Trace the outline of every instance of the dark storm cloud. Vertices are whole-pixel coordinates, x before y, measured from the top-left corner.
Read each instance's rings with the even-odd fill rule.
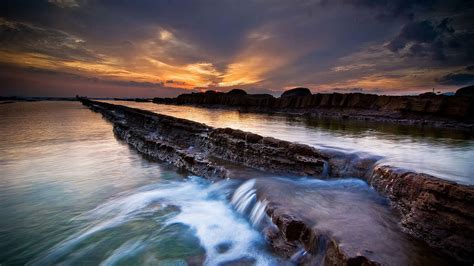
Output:
[[[70,8],[79,7],[82,2],[81,0],[48,0],[48,2],[53,4],[59,7],[64,8]]]
[[[466,73],[452,73],[447,75],[443,76],[437,80],[439,84],[446,85],[467,85],[474,84],[474,74]]]
[[[216,59],[220,56],[232,54],[241,45],[242,37],[248,30],[263,22],[273,14],[273,9],[278,9],[277,5],[283,5],[283,1],[275,1],[272,5],[268,5],[262,1],[249,1],[244,4],[237,1],[224,0],[220,1],[195,1],[191,0],[175,1],[153,1],[149,0],[137,1],[118,0],[114,1],[82,1],[77,8],[60,8],[47,1],[11,1],[7,0],[1,2],[3,12],[1,16],[14,20],[25,20],[49,27],[56,27],[68,32],[76,34],[93,43],[104,44],[138,40],[151,37],[153,33],[150,28],[159,27],[170,29],[188,42],[202,48],[200,54]],[[196,60],[200,58],[190,58]]]
[[[12,50],[24,52],[34,52],[64,59],[91,60],[101,60],[95,54],[85,48],[84,40],[59,30],[42,28],[31,24],[4,20],[0,17],[0,49],[5,50]]]
[[[474,34],[466,30],[456,31],[451,24],[453,19],[445,18],[441,22],[437,23],[427,20],[409,22],[403,27],[398,35],[388,43],[387,48],[391,51],[396,53],[401,52],[404,56],[423,57],[429,56],[434,60],[443,61],[448,60],[457,63],[468,62],[474,59]],[[401,50],[408,48],[405,52]]]
[[[413,42],[417,44],[424,43],[431,43],[441,34],[437,32],[434,27],[430,21],[424,20],[425,21],[412,22],[404,26],[401,31],[396,38],[389,43],[388,47],[394,52],[404,48],[409,42]]]
[[[413,18],[415,16],[415,12],[420,11],[426,11],[431,9],[433,5],[438,1],[435,0],[341,0],[342,3],[359,7],[366,8],[370,8],[376,11],[377,17],[381,19],[387,19],[395,17]]]

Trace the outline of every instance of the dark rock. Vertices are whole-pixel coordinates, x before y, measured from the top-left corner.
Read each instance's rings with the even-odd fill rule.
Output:
[[[154,103],[163,104],[175,104],[177,103],[176,98],[153,98],[152,102]]]
[[[274,250],[289,257],[297,252],[297,250],[303,248],[308,252],[308,255],[297,264],[302,265],[379,265],[379,263],[373,261],[363,256],[358,256],[352,257],[346,254],[340,247],[336,239],[335,239],[328,234],[310,227],[305,223],[296,217],[289,214],[283,209],[278,206],[269,205],[267,208],[267,213],[271,218],[273,222],[278,228],[278,232],[270,226],[264,230],[266,237]]]
[[[224,242],[226,243],[221,243],[216,246],[215,248],[218,253],[222,253],[221,254],[226,252],[232,248],[232,243]]]
[[[209,95],[216,94],[222,93],[214,90],[208,90],[203,93],[207,94],[211,94]]]
[[[280,140],[273,142],[271,138],[264,138],[259,135],[229,128],[221,129],[217,128],[209,132],[207,146],[210,153],[220,158],[234,162],[240,163],[247,166],[279,173],[287,173],[306,176],[309,175],[316,176],[321,175],[324,171],[324,163],[325,157],[317,150],[306,145],[296,144]]]
[[[468,86],[458,89],[455,94],[457,96],[474,97],[474,85],[469,85],[471,86]]]
[[[247,95],[245,91],[239,90],[234,90],[228,93],[199,93],[183,94],[179,95],[176,99],[176,104],[210,105],[234,106],[245,107],[249,107],[270,106],[273,104],[274,98],[273,96],[266,94],[257,94]]]
[[[227,92],[227,95],[238,96],[248,95],[247,94],[247,92],[241,89],[232,89],[231,91]]]
[[[437,95],[433,92],[427,92],[419,94],[420,97],[432,97]]]
[[[307,96],[311,95],[311,91],[307,88],[303,88],[299,87],[300,88],[296,88],[288,90],[282,93],[281,97],[286,97],[303,96]]]

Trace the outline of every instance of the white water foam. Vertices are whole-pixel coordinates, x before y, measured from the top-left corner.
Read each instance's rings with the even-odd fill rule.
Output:
[[[205,265],[216,265],[222,263],[242,260],[253,260],[256,265],[273,265],[277,260],[265,251],[265,243],[262,235],[255,229],[242,217],[234,212],[232,206],[228,203],[226,196],[231,193],[229,187],[233,181],[222,181],[212,185],[208,182],[198,177],[191,177],[187,182],[174,182],[145,187],[137,191],[114,198],[91,211],[76,218],[78,220],[88,222],[90,225],[52,248],[45,256],[30,263],[35,265],[54,264],[68,257],[72,251],[87,240],[106,229],[117,227],[131,220],[144,213],[153,212],[168,205],[178,206],[180,211],[177,215],[167,220],[164,225],[180,223],[189,226],[195,233],[206,252]],[[127,241],[118,248],[114,250],[108,258],[101,263],[104,265],[112,265],[118,262],[123,258],[138,251],[151,240],[144,240],[140,238]],[[252,213],[251,218],[253,223],[259,222],[262,218],[261,210],[266,208],[260,204]],[[219,245],[225,245],[227,250],[220,250]]]
[[[235,207],[237,211],[243,215],[247,215],[252,223],[256,227],[262,227],[264,224],[264,222],[268,222],[268,217],[266,214],[266,207],[268,203],[266,200],[258,201],[255,187],[255,179],[252,179],[245,182],[237,188],[232,197],[231,202]]]

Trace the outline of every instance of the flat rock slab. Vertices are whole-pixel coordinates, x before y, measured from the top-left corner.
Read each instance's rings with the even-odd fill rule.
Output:
[[[388,207],[388,201],[379,195],[363,181],[358,179],[349,179],[325,180],[305,179],[293,180],[278,178],[258,178],[255,183],[259,200],[267,202],[267,212],[282,233],[285,243],[299,241],[308,252],[305,259],[307,263],[318,261],[323,261],[327,264],[334,264],[349,260],[359,260],[375,264],[380,263],[390,265],[449,265],[450,261],[446,257],[438,256],[436,252],[419,241],[404,233],[402,228],[398,223],[398,214]],[[274,249],[288,249],[288,245],[282,245],[278,242],[274,242]],[[296,243],[289,253],[294,253],[298,247]],[[326,255],[322,258],[321,253]]]

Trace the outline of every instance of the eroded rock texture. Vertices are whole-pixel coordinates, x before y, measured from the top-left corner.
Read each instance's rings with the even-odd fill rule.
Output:
[[[214,128],[200,123],[127,107],[100,102],[94,102],[83,99],[83,103],[92,109],[101,113],[114,124],[114,133],[139,151],[153,158],[169,162],[181,168],[185,168],[191,172],[206,177],[227,177],[225,168],[216,166],[212,161],[212,157],[222,159],[254,168],[277,173],[305,176],[321,176],[324,171],[326,157],[316,149],[306,145],[298,144],[262,136],[248,132],[227,128]]]
[[[402,216],[401,225],[412,235],[445,253],[454,256],[461,262],[474,262],[474,215],[474,188],[439,179],[431,176],[409,172],[386,166],[375,167],[371,172],[374,161],[336,154],[325,153],[309,146],[275,139],[228,128],[215,128],[199,123],[132,108],[82,99],[82,103],[91,109],[100,113],[114,124],[114,133],[140,152],[151,158],[168,162],[194,174],[209,178],[222,178],[229,177],[229,171],[217,162],[215,158],[271,172],[305,176],[324,177],[328,173],[334,176],[343,176],[347,172],[353,176],[363,178],[383,195],[390,199],[394,206],[400,210]],[[309,252],[315,253],[314,260],[329,265],[370,265],[378,263],[361,256],[349,256],[343,252],[337,244],[337,240],[316,230],[288,213],[281,213],[270,207],[266,211],[278,228],[274,231],[267,232],[273,242],[280,252],[288,255],[297,246],[302,246]],[[320,249],[324,249],[324,257],[318,257]]]
[[[279,254],[283,254],[289,257],[293,256],[294,261],[300,265],[380,265],[384,263],[375,261],[362,254],[350,254],[346,251],[342,249],[337,240],[328,232],[322,231],[315,227],[310,226],[298,217],[291,214],[286,210],[270,204],[267,208],[267,215],[272,218],[273,225],[265,228],[264,232],[266,237],[272,246]]]
[[[411,234],[446,252],[455,256],[461,260],[474,261],[474,190],[472,186],[464,186],[451,182],[439,179],[429,175],[402,170],[388,166],[376,166],[367,177],[367,181],[378,191],[389,198],[402,214],[401,225]]]

